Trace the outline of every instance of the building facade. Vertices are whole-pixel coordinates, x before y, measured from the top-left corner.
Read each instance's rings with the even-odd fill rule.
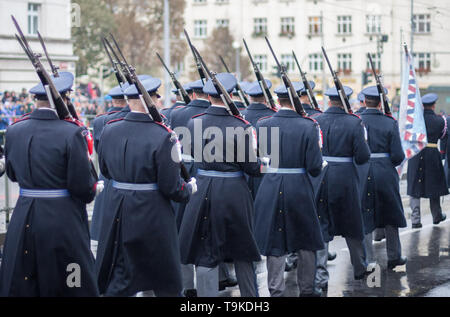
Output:
[[[450,112],[450,89],[449,85],[450,65],[448,58],[450,54],[450,43],[448,35],[450,31],[450,2],[443,0],[379,0],[370,2],[358,0],[187,0],[187,7],[185,13],[186,26],[196,46],[202,47],[203,40],[209,36],[214,28],[220,26],[229,27],[231,32],[240,45],[245,38],[255,59],[266,76],[276,81],[274,74],[275,61],[271,55],[263,37],[268,36],[278,56],[292,74],[293,79],[298,79],[298,74],[290,51],[295,50],[302,67],[316,83],[319,96],[324,82],[326,87],[332,85],[329,69],[322,59],[321,46],[325,46],[334,69],[338,71],[344,84],[350,86],[358,93],[366,84],[365,80],[370,73],[367,54],[371,54],[377,69],[381,69],[385,86],[390,90],[389,97],[395,97],[401,84],[402,43],[406,42],[414,53],[419,85],[424,91],[435,91],[441,95],[438,108]],[[192,65],[192,56],[186,56],[186,65]],[[411,46],[411,30],[413,30],[413,43]],[[368,79],[373,81],[371,74]]]
[[[38,78],[30,62],[13,34],[17,33],[10,16],[13,14],[20,25],[32,48],[35,53],[43,53],[40,43],[37,37],[37,30],[42,35],[46,43],[47,49],[54,64],[62,70],[74,72],[77,58],[73,54],[73,47],[71,39],[71,28],[74,5],[72,5],[70,0],[0,0],[0,91],[9,90],[19,91],[23,88],[29,88],[36,84]],[[45,58],[41,58],[46,66]]]

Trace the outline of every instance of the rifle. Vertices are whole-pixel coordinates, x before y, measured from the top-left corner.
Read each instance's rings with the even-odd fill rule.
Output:
[[[166,70],[170,76],[173,83],[175,87],[178,91],[179,95],[183,98],[184,102],[186,105],[190,103],[192,101],[191,100],[188,94],[184,88],[180,83],[175,76],[175,74],[169,70],[169,69],[159,54],[156,51],[156,54],[159,59]]]
[[[250,103],[245,95],[245,93],[241,87],[239,83],[239,81],[237,81],[237,84],[236,89],[238,93],[240,98],[245,105],[247,107],[248,107]],[[225,62],[222,57],[222,56],[219,55],[219,57],[221,61],[225,68],[226,72],[231,73]]]
[[[206,76],[205,72],[199,59],[197,55],[196,56],[196,51],[190,40],[190,38],[186,30],[184,28],[184,32],[189,46],[190,47],[194,57],[194,59],[196,63],[197,70],[199,74],[201,80],[202,80],[204,86],[206,83],[208,78]]]
[[[275,102],[264,78],[264,77],[260,71],[258,66],[254,61],[248,47],[246,42],[244,38],[243,40],[244,44],[249,57],[251,62],[253,66],[254,72],[256,76],[256,78],[260,86],[268,105],[274,110],[278,109],[277,108],[275,104]]]
[[[314,108],[315,109],[320,111],[320,108],[315,97],[311,86],[309,82],[306,77],[306,73],[303,72],[294,51],[292,51],[294,59],[300,72],[301,77],[307,94],[309,99],[310,103]]]
[[[105,42],[114,56],[117,61],[117,63],[121,66],[122,72],[125,77],[127,81],[130,86],[133,85],[133,81],[131,77],[129,70],[123,62],[122,62],[109,42],[106,38],[104,38]],[[115,45],[117,50],[120,51],[118,44],[112,34],[110,32],[110,35]]]
[[[369,60],[376,82],[377,87],[381,101],[382,105],[382,111],[387,115],[391,115],[391,113],[389,105],[386,94],[385,93],[383,84],[381,82],[380,76],[377,74],[374,66],[372,58],[370,53],[368,53],[368,56]]]
[[[215,72],[211,72],[206,65],[202,58],[200,54],[194,46],[192,46],[193,49],[195,53],[198,57],[200,62],[203,69],[206,73],[210,77],[213,84],[220,97],[229,111],[232,115],[242,117],[241,113],[232,100],[230,96],[226,90],[217,78]]]
[[[347,95],[345,93],[344,88],[336,73],[333,69],[326,53],[325,49],[322,46],[322,51],[333,77],[334,83],[342,103],[344,107],[344,109],[347,113],[352,114],[353,112],[350,105]]]
[[[33,52],[19,25],[13,15],[11,15],[14,24],[17,30],[20,35],[20,38],[16,33],[15,36],[16,38],[34,67],[39,78],[46,92],[48,100],[52,108],[56,109],[59,119],[66,119],[70,118],[70,113],[65,102],[59,92],[56,88],[49,74],[48,74],[40,60],[41,55]]]
[[[45,43],[39,31],[37,31],[37,34],[42,47],[52,71],[52,73],[55,78],[60,76],[59,75],[58,70],[60,68],[53,64],[47,51]],[[74,106],[68,98],[66,98],[66,101],[67,107],[71,115],[74,119],[79,120],[79,118]]]
[[[124,66],[132,81],[136,88],[139,94],[140,99],[144,106],[147,112],[154,121],[161,124],[164,124],[161,116],[155,104],[150,96],[148,92],[142,84],[133,66],[129,65],[126,59],[117,43],[111,33],[111,36],[123,61],[119,60],[120,64]],[[181,175],[186,182],[189,182],[191,178],[187,170],[182,161],[180,161]],[[176,137],[176,133],[172,135]]]
[[[299,96],[294,87],[287,74],[287,73],[286,69],[284,65],[280,64],[277,58],[267,37],[265,37],[266,41],[280,71],[282,79],[286,89],[287,89],[290,100],[296,111],[296,112],[302,116],[306,116],[306,113],[301,103]]]
[[[125,83],[126,83],[126,79],[125,79],[122,77],[123,75],[119,70],[117,66],[118,62],[113,60],[113,59],[110,52],[109,52],[107,44],[106,45],[107,40],[104,38],[102,38],[102,43],[104,47],[106,53],[109,59],[113,69],[115,75],[119,85],[122,88]]]

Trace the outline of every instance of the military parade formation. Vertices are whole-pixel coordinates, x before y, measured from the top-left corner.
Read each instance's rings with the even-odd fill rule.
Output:
[[[97,116],[93,123],[93,134],[79,121],[68,96],[75,78],[70,72],[58,72],[46,53],[52,72],[51,76],[29,45],[18,24],[13,18],[18,33],[16,37],[35,69],[41,82],[29,91],[35,96],[37,108],[9,127],[0,167],[10,180],[20,185],[20,195],[7,231],[0,271],[0,296],[217,297],[220,290],[238,285],[241,297],[259,297],[255,264],[265,258],[270,297],[285,296],[285,271],[297,269],[298,295],[302,297],[326,297],[329,277],[327,262],[337,256],[328,247],[335,236],[342,236],[347,243],[355,280],[364,280],[371,272],[368,264],[376,261],[372,240],[386,238],[387,270],[406,265],[398,230],[407,226],[400,194],[398,167],[406,161],[399,126],[390,111],[388,93],[374,69],[376,85],[363,89],[358,96],[361,106],[355,114],[348,101],[354,90],[343,85],[322,48],[335,85],[324,92],[329,99],[327,110],[321,109],[314,95],[315,82],[308,80],[293,52],[300,74],[300,81],[292,81],[266,38],[267,44],[278,66],[282,83],[271,91],[272,81],[265,79],[244,42],[256,78],[255,82],[241,82],[229,71],[217,74],[205,62],[185,32],[200,80],[182,85],[161,58],[157,56],[172,79],[177,100],[171,107],[163,109],[158,92],[162,80],[149,75],[137,75],[112,35],[103,38],[102,43],[119,85],[109,90],[113,106],[110,112]],[[408,162],[407,179],[413,229],[421,228],[420,197],[429,199],[434,225],[446,220],[439,199],[449,193],[443,164],[448,140],[447,120],[434,112],[437,95],[429,94],[422,97],[428,145]],[[91,224],[85,207],[95,199]],[[68,277],[75,268],[81,273],[71,284]],[[98,174],[91,159],[94,149],[98,155]],[[233,265],[236,279],[229,273]]]

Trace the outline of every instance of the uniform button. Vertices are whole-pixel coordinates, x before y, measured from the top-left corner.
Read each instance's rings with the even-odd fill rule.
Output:
[[[280,195],[282,195],[282,192],[280,192]]]
[[[116,218],[116,221],[119,222],[119,218]]]
[[[29,228],[31,226],[28,224],[27,223],[26,228]]]
[[[424,169],[422,168],[418,169],[421,171]]]
[[[206,238],[202,237],[201,236],[201,240],[204,240]]]
[[[26,250],[25,249],[24,254],[28,254],[28,251]]]
[[[421,179],[420,178],[418,182],[421,183]]]
[[[368,197],[369,196],[372,194],[368,193]]]
[[[113,243],[117,245],[118,242],[117,241],[113,241],[115,242]]]
[[[368,177],[368,180],[371,180],[371,177]]]
[[[319,220],[321,217],[322,216],[318,216]]]
[[[370,209],[367,209],[368,212],[370,212]]]
[[[282,232],[282,228],[279,228],[278,231],[281,232]]]
[[[206,216],[202,219],[207,220],[209,218]]]
[[[24,280],[28,280],[28,277],[25,276]]]
[[[323,202],[323,199],[320,199],[320,202]]]
[[[208,200],[208,197],[205,197],[205,200]]]
[[[282,213],[284,212],[281,210],[279,210],[280,215]]]
[[[423,157],[420,157],[421,160],[423,160]]]

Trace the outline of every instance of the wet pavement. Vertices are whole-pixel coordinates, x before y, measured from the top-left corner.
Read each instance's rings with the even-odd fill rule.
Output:
[[[395,272],[386,270],[387,262],[385,240],[373,243],[378,266],[368,281],[354,281],[348,249],[343,238],[335,238],[330,244],[330,251],[337,252],[337,257],[334,261],[327,263],[330,275],[329,286],[327,296],[332,297],[350,296],[355,297],[376,297],[387,296],[391,297],[414,296],[423,296],[427,297],[446,296],[450,297],[450,219],[437,226],[433,226],[429,208],[428,200],[422,200],[422,229],[411,229],[411,224],[409,218],[409,201],[406,195],[406,182],[402,180],[401,185],[402,198],[408,223],[408,227],[400,230],[403,255],[408,257],[408,263]],[[267,274],[264,260],[257,264],[257,279],[260,296],[269,296],[267,285]],[[286,296],[298,297],[298,290],[296,282],[296,271],[285,273],[286,283]],[[10,196],[10,204],[14,205],[18,196],[18,186],[9,182]],[[5,206],[5,180],[3,176],[0,180],[0,206]],[[233,287],[220,292],[220,296],[240,296],[238,287]],[[450,217],[450,196],[443,198],[442,209]],[[0,243],[3,239],[5,214],[0,212]],[[92,211],[93,203],[88,206],[89,215]]]

